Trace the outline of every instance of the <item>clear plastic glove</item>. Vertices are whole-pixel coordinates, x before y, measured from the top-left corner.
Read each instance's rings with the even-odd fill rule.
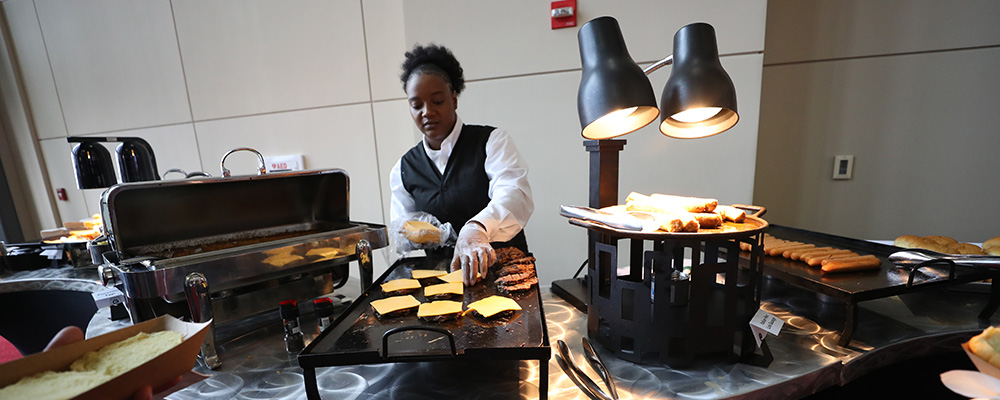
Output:
[[[487,270],[496,260],[495,252],[491,246],[485,228],[477,222],[469,222],[463,226],[459,233],[452,262],[452,271],[462,268],[464,285],[469,286],[473,285],[485,277]]]

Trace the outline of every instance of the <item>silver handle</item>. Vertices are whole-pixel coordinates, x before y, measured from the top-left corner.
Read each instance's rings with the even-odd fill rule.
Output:
[[[557,360],[558,363],[560,357],[563,361],[559,364],[564,370],[583,392],[593,399],[608,400],[613,400],[611,397],[604,393],[596,383],[581,369],[576,365],[568,346],[563,340],[557,340],[557,349],[559,357]]]
[[[582,345],[584,349],[586,359],[591,366],[598,374],[604,382],[608,389],[611,397],[616,400],[619,399],[616,387],[613,381],[613,378],[603,362],[591,344],[587,337],[582,337]]]
[[[957,264],[962,265],[996,267],[1000,267],[1000,257],[994,256],[968,255],[958,255],[946,254],[923,249],[909,249],[893,253],[888,257],[888,261],[897,265],[906,266],[910,266],[918,264],[922,262],[933,260],[950,260]]]
[[[371,246],[369,242],[365,239],[360,239],[356,244],[356,254],[358,259],[362,293],[364,293],[372,283],[373,279],[373,268]]]
[[[258,171],[257,175],[263,175],[266,173],[265,162],[263,157],[260,152],[256,150],[251,148],[244,147],[242,148],[236,148],[228,151],[222,158],[220,164],[222,172],[223,177],[231,177],[231,171],[225,167],[225,161],[227,157],[235,152],[240,151],[248,151],[254,153],[258,158]]]
[[[207,280],[204,275],[198,272],[192,272],[186,276],[185,283],[185,292],[191,315],[192,321],[200,323],[212,320],[213,314],[209,293]],[[201,348],[201,356],[206,365],[212,369],[216,369],[222,364],[217,352],[215,344],[214,327],[214,321],[210,321],[204,342]]]

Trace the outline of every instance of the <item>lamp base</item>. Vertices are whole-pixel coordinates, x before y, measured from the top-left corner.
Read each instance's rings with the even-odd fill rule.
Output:
[[[584,277],[553,281],[549,291],[558,296],[566,301],[582,312],[587,312],[587,307],[588,289]]]

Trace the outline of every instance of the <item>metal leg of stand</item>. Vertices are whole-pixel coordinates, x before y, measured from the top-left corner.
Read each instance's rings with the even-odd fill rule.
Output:
[[[200,357],[207,367],[214,370],[220,367],[222,363],[217,351],[215,340],[214,317],[207,279],[204,275],[198,272],[191,272],[185,278],[185,296],[188,303],[192,321],[198,323],[211,321],[208,328],[205,339],[201,347]]]
[[[305,386],[305,390],[308,400],[320,400],[320,396],[318,390],[318,386],[316,378],[315,368],[310,367],[308,368],[303,368],[303,374]]]
[[[540,399],[545,400],[548,398],[548,393],[549,387],[548,383],[549,373],[549,364],[548,360],[539,360],[540,366],[539,383]]]
[[[846,303],[845,323],[845,327],[838,341],[838,346],[845,347],[850,343],[856,323],[858,312],[857,303],[850,299]]]
[[[979,315],[978,317],[980,321],[984,321],[988,324],[990,319],[1000,305],[1000,276],[994,276],[992,279],[990,293],[990,300]],[[997,273],[992,275],[998,275]]]

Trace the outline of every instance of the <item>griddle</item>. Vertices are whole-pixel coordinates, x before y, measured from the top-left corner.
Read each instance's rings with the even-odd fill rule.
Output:
[[[311,399],[319,399],[315,368],[344,365],[432,361],[540,360],[540,393],[546,397],[550,344],[538,284],[526,291],[512,294],[501,293],[492,282],[496,279],[495,271],[490,271],[484,283],[465,288],[462,301],[466,306],[474,301],[494,295],[503,295],[515,299],[522,309],[512,316],[494,321],[485,320],[469,315],[450,321],[435,323],[418,319],[415,312],[401,317],[379,319],[374,316],[370,303],[384,297],[381,291],[380,283],[396,279],[410,278],[412,269],[426,269],[447,270],[451,260],[434,257],[416,257],[399,259],[347,309],[331,326],[323,332],[298,355],[298,362],[304,372],[307,396]],[[434,277],[421,281],[424,287],[443,282]],[[412,295],[422,302],[426,302],[422,289]]]
[[[980,320],[988,320],[1000,305],[1000,276],[996,269],[962,265],[949,262],[931,263],[915,268],[897,266],[886,259],[894,252],[905,250],[899,247],[812,231],[771,224],[765,232],[777,238],[814,244],[818,247],[831,247],[851,250],[861,255],[871,254],[882,260],[881,268],[877,270],[843,273],[821,274],[820,268],[808,266],[805,262],[792,260],[779,256],[763,256],[762,263],[764,273],[794,285],[844,301],[846,306],[846,321],[838,344],[845,347],[850,343],[858,315],[858,302],[926,290],[991,279],[991,299],[979,316]]]

